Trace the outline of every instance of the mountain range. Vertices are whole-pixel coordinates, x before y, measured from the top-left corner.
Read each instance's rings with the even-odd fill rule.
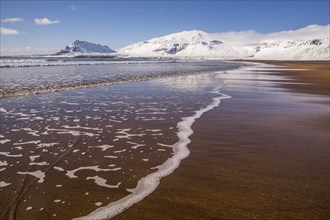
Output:
[[[118,56],[141,57],[165,57],[188,58],[204,58],[227,59],[259,59],[282,60],[330,60],[329,26],[310,25],[304,28],[293,31],[287,31],[263,35],[254,32],[220,33],[216,34],[203,32],[199,30],[185,31],[164,36],[136,43],[122,48],[116,52],[108,47],[83,41],[76,41],[69,45],[63,50],[58,53],[58,55],[76,53],[114,53]]]

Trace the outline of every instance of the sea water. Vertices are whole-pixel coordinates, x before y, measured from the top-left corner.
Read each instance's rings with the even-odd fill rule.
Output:
[[[0,195],[4,202],[0,208],[2,219],[14,215],[18,218],[51,219],[83,218],[90,219],[108,218],[114,216],[140,201],[156,189],[161,179],[174,171],[179,165],[181,160],[189,155],[188,145],[190,141],[189,137],[193,133],[192,124],[206,112],[218,106],[221,101],[230,97],[221,93],[223,75],[241,65],[217,61],[164,63],[156,61],[152,63],[118,64],[38,67],[4,68],[4,90],[14,92],[27,88],[32,90],[49,86],[62,85],[65,90],[60,92],[51,92],[35,95],[24,95],[1,98],[0,103],[1,134],[0,165]],[[86,80],[95,86],[99,80],[125,79],[132,76],[137,77],[139,82],[71,89],[71,84]],[[150,76],[159,76],[159,79],[142,81]],[[10,81],[14,87],[8,86]]]

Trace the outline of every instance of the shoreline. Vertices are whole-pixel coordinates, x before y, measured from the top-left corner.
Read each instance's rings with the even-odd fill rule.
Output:
[[[176,154],[170,147],[178,141],[178,124],[184,117],[188,117],[188,125],[183,122],[182,127],[190,133],[189,127],[194,118],[188,116],[200,116],[194,111],[202,109],[209,110],[212,99],[221,95],[211,92],[212,87],[218,87],[221,83],[217,73],[180,77],[110,86],[98,87],[82,90],[31,96],[15,99],[2,99],[1,118],[3,122],[3,127],[1,161],[1,184],[0,195],[8,204],[3,203],[1,207],[1,216],[16,216],[16,218],[26,218],[45,219],[51,216],[55,219],[70,219],[81,216],[85,216],[99,208],[127,196],[140,180],[154,172],[159,165],[164,163],[171,168],[161,170],[161,174],[171,171],[178,165],[178,161],[170,161],[166,164],[166,160]],[[135,195],[139,197],[146,194],[138,188]],[[143,187],[149,195],[149,187]],[[187,143],[187,139],[183,137],[183,143]],[[79,183],[79,188],[75,187]]]
[[[230,86],[229,82],[222,92],[234,97],[225,101],[221,106],[207,113],[193,125],[194,133],[191,137],[192,142],[188,147],[191,153],[174,173],[163,179],[155,192],[144,200],[112,219],[184,219],[270,219],[277,218],[326,219],[330,216],[329,203],[329,123],[328,98],[329,84],[323,82],[329,82],[327,71],[328,62],[323,63],[323,69],[312,62],[293,63],[276,61],[276,65],[289,68],[310,68],[307,72],[299,70],[273,70],[256,72],[256,76],[283,76],[287,79],[272,79],[273,86],[263,85],[252,90],[252,85],[259,85],[258,77],[250,81],[251,85]],[[266,97],[276,97],[280,92],[289,97],[281,97],[276,100],[270,100]],[[304,74],[312,72],[318,73],[316,77]],[[299,82],[309,82],[309,84],[295,84]],[[314,101],[316,96],[321,101]]]
[[[225,71],[233,69],[238,69],[247,64],[238,63],[237,62],[235,66],[233,63],[223,61],[224,66],[216,67],[214,64],[209,70],[201,68],[193,70],[181,70],[183,71],[178,70],[168,71],[161,74],[159,73],[153,73],[147,72],[143,74],[139,74],[123,76],[117,73],[114,73],[118,75],[109,74],[100,78],[95,78],[86,80],[82,79],[68,81],[64,81],[52,82],[49,84],[44,84],[41,82],[37,85],[22,85],[18,88],[8,88],[4,87],[0,92],[0,98],[15,97],[35,95],[47,93],[67,91],[76,89],[96,87],[128,83],[140,82],[160,79],[164,79],[173,77],[194,75],[205,74],[211,73],[215,71]],[[155,65],[154,61],[146,61],[146,63],[139,63],[136,65]],[[173,62],[165,62],[160,60],[155,63],[158,64],[170,64]],[[68,65],[66,66],[57,66],[62,68],[69,67],[78,67],[83,65],[70,66]],[[112,64],[96,65],[93,66],[102,66],[111,65],[115,66],[116,62]],[[43,68],[50,68],[53,66],[45,66]],[[178,64],[184,64],[188,62],[181,62]],[[16,68],[8,68],[10,71]],[[40,68],[38,67],[31,67],[31,69],[36,68]],[[231,65],[227,66],[226,67],[226,63]],[[2,73],[7,75],[10,73]]]
[[[124,84],[115,86],[95,87],[90,89],[15,99],[19,104],[7,102],[9,109],[1,109],[4,119],[15,118],[19,129],[11,129],[11,124],[4,123],[4,142],[15,142],[14,146],[23,145],[13,149],[5,143],[1,154],[6,157],[3,181],[1,187],[16,187],[18,182],[6,181],[17,170],[18,178],[33,184],[37,179],[21,176],[22,174],[37,175],[38,184],[17,200],[18,208],[17,217],[34,217],[38,207],[45,211],[37,214],[40,219],[50,215],[68,218],[79,216],[91,217],[87,214],[97,212],[98,217],[107,218],[117,210],[116,214],[136,203],[133,207],[118,215],[113,219],[161,219],[274,218],[274,206],[267,204],[274,198],[277,209],[290,201],[289,208],[294,208],[305,199],[308,203],[322,201],[316,213],[323,213],[324,199],[321,195],[328,193],[324,180],[330,175],[324,168],[328,161],[328,123],[329,112],[324,90],[314,89],[314,93],[309,93],[311,84],[301,83],[291,74],[305,74],[306,70],[299,68],[290,69],[284,66],[253,65],[249,67],[204,74]],[[176,150],[191,150],[190,157],[182,161],[178,170],[178,163],[167,162],[177,155]],[[179,143],[183,139],[188,148],[169,150],[169,144]],[[223,98],[227,98],[222,93],[234,97],[221,103],[219,108],[211,109]],[[52,160],[61,157],[61,162],[49,172]],[[68,182],[79,183],[82,187],[75,192]],[[59,202],[68,204],[69,210],[55,208]],[[29,166],[13,166],[13,171],[7,171],[15,161]],[[315,219],[315,210],[301,215]],[[16,140],[16,134],[8,131],[19,131],[24,140]],[[46,165],[46,171],[31,172],[37,167]],[[175,169],[174,173],[161,180],[158,189],[159,179]],[[221,85],[221,93],[209,91]],[[72,151],[65,161],[64,149]],[[302,92],[296,85],[310,86]],[[81,203],[79,198],[90,195],[89,199]],[[43,201],[42,193],[47,195],[47,206]],[[25,160],[16,161],[14,157],[23,157],[23,153]],[[280,218],[294,218],[280,213]],[[33,150],[23,149],[29,143]],[[151,171],[164,165],[166,169]],[[47,101],[53,103],[50,108],[46,106]],[[99,186],[106,187],[102,191],[97,190]],[[49,113],[43,115],[45,106]],[[105,112],[117,112],[115,116]],[[179,133],[188,128],[185,135]],[[73,174],[82,169],[79,176]],[[54,139],[48,144],[47,137]],[[62,180],[68,184],[63,188]],[[268,191],[273,195],[267,199]],[[213,97],[211,104],[206,101]],[[49,191],[52,185],[56,190]],[[162,121],[161,125],[153,121]],[[4,196],[11,196],[4,191]],[[30,199],[37,192],[36,198]],[[324,79],[315,82],[323,83]]]
[[[172,174],[180,165],[181,161],[189,156],[190,152],[187,146],[191,142],[190,137],[193,133],[192,126],[197,119],[201,117],[205,113],[219,106],[221,102],[221,100],[230,98],[232,97],[220,93],[220,89],[215,89],[212,93],[219,95],[221,95],[213,98],[211,104],[197,111],[193,115],[186,117],[182,118],[180,122],[179,121],[177,125],[178,131],[177,133],[178,141],[170,147],[173,149],[173,156],[169,158],[162,164],[157,166],[157,171],[149,174],[141,179],[139,181],[134,189],[130,189],[131,194],[117,201],[111,203],[103,207],[97,209],[91,213],[85,216],[80,217],[75,219],[85,220],[92,219],[106,219],[114,217],[119,214],[123,212],[135,204],[143,200],[155,191],[158,187],[160,183],[161,179]]]

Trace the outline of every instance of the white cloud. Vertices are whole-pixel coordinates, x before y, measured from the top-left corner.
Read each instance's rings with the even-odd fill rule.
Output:
[[[255,31],[251,30],[248,31],[230,32],[213,33],[212,35],[216,38],[219,39],[225,43],[242,44],[256,44],[261,43],[265,41],[277,41],[302,40],[321,39],[330,37],[330,25],[309,25],[309,26],[295,30],[290,30],[286,31],[276,32],[265,34],[259,33]]]
[[[46,25],[57,24],[61,22],[58,20],[52,20],[54,21],[47,19],[49,18],[44,17],[46,18],[40,18],[42,19],[35,18],[34,21],[36,25]]]
[[[249,31],[245,31],[233,32],[235,31],[227,32],[223,32],[211,34],[212,35],[217,39],[219,39],[224,42],[227,43],[238,43],[248,44],[255,43],[259,42],[262,38],[262,34],[255,32],[257,31],[251,30],[247,30]]]
[[[0,30],[1,35],[16,35],[20,33],[18,31],[14,29],[10,29],[1,27]]]
[[[14,18],[7,18],[1,21],[3,23],[13,23],[25,21],[21,18],[17,17]]]

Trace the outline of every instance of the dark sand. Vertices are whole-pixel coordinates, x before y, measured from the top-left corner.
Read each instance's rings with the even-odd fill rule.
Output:
[[[191,154],[173,174],[163,179],[158,189],[151,195],[115,218],[120,219],[330,219],[329,136],[329,62],[265,62],[289,68],[305,68],[309,70],[273,70],[269,69],[268,73],[256,73],[256,77],[245,81],[231,80],[222,91],[234,97],[221,103],[219,107],[208,112],[193,125],[194,133],[191,137],[192,142],[189,146]],[[261,83],[258,76],[265,75],[287,76],[287,80],[279,79],[270,80],[272,84]]]
[[[205,83],[204,88],[198,83],[198,90],[193,82],[204,82],[199,78],[212,80],[208,78],[208,74],[192,76],[178,77],[160,80],[131,83],[54,93],[43,94],[32,96],[4,98],[0,104],[3,108],[0,113],[1,133],[0,162],[0,219],[12,219],[23,220],[30,219],[41,220],[56,219],[60,220],[69,219],[89,214],[100,206],[106,205],[130,194],[127,189],[134,189],[140,179],[150,173],[156,171],[155,167],[165,162],[173,153],[169,146],[177,142],[176,126],[182,117],[192,115],[194,110],[204,108],[216,94],[210,94],[209,81]],[[43,174],[45,178],[35,178],[31,172]],[[103,180],[108,186],[101,185],[95,180]]]

